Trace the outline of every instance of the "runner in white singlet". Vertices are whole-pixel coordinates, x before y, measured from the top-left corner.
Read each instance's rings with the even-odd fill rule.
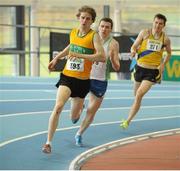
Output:
[[[117,41],[110,35],[112,30],[113,24],[112,20],[109,18],[104,18],[100,20],[99,27],[99,33],[104,49],[106,57],[106,62],[95,62],[92,66],[90,78],[90,86],[89,103],[87,108],[87,112],[85,117],[81,124],[81,125],[75,136],[76,145],[78,146],[82,146],[82,136],[83,132],[87,129],[92,122],[96,113],[100,106],[103,100],[105,92],[106,92],[109,75],[108,67],[110,61],[112,65],[112,66],[115,71],[119,71],[120,67],[119,58],[119,45]]]

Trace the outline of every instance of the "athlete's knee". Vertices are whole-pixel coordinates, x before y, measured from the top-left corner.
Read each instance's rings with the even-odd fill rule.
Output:
[[[136,93],[134,104],[136,105],[141,104],[142,98],[143,98],[143,94],[141,93]]]
[[[64,103],[60,102],[56,103],[56,104],[54,108],[54,110],[57,115],[61,112],[64,105]]]
[[[141,89],[139,89],[138,91],[137,89],[136,96],[136,97],[141,98],[144,96],[145,92]]]

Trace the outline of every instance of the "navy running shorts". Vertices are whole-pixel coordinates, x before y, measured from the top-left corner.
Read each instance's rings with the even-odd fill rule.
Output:
[[[96,96],[100,98],[104,96],[105,92],[106,92],[108,83],[107,80],[103,81],[92,79],[90,81],[90,92],[91,92]]]

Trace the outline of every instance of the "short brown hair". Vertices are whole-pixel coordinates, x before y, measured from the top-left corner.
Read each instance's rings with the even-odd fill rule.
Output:
[[[79,17],[80,17],[81,12],[85,12],[89,13],[92,17],[93,23],[95,21],[96,15],[96,11],[92,8],[88,6],[82,6],[78,11],[78,12],[76,16]]]
[[[165,25],[167,20],[166,16],[165,16],[162,14],[159,13],[155,15],[154,18],[155,20],[155,18],[162,19],[164,21],[164,25]]]
[[[113,27],[113,22],[111,18],[109,18],[105,17],[101,19],[99,23],[100,25],[101,21],[108,22],[111,24],[111,30]]]

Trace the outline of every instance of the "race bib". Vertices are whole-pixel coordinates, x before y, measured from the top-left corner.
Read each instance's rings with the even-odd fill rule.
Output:
[[[147,44],[147,50],[156,51],[160,51],[162,47],[162,42],[161,42],[157,40],[152,40],[148,39]]]
[[[66,64],[67,67],[66,68],[67,70],[76,71],[82,71],[80,72],[84,71],[84,59],[78,59],[80,58],[74,60],[73,58],[72,60],[68,59],[67,62],[67,66]]]

